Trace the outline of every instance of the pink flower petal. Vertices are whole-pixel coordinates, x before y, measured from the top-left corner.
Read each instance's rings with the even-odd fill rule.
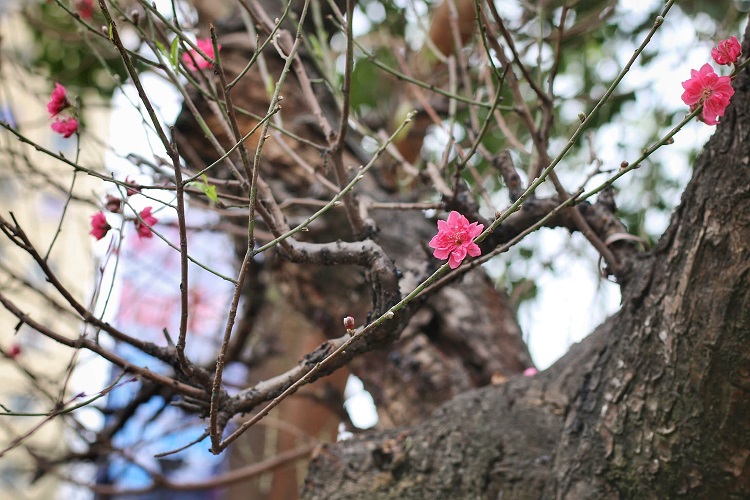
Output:
[[[212,62],[204,58],[198,51],[192,49],[182,55],[181,59],[185,67],[193,71],[200,69],[205,69],[211,66]],[[215,56],[211,39],[196,39],[196,46],[211,59],[215,59]],[[221,49],[221,44],[216,45],[220,51]]]
[[[139,238],[151,238],[153,235],[151,227],[155,225],[158,221],[152,214],[151,216],[152,207],[148,206],[142,210],[139,214],[141,220],[136,220],[135,222],[137,231]]]
[[[101,240],[107,233],[111,228],[107,221],[106,217],[102,211],[99,212],[91,216],[91,231],[88,233],[94,236],[97,240]]]
[[[466,250],[469,256],[476,257],[481,255],[481,251],[480,247],[476,244],[472,242],[466,246]]]
[[[461,260],[457,259],[453,253],[451,253],[449,260],[449,267],[452,269],[456,269],[461,264]]]
[[[67,91],[65,87],[55,81],[55,87],[50,96],[50,100],[47,104],[48,111],[51,117],[58,115],[61,111],[70,105],[67,99]]]
[[[433,251],[433,256],[441,260],[443,260],[447,258],[451,255],[451,251],[450,249],[442,248],[438,248]]]
[[[462,226],[468,224],[468,220],[456,211],[451,211],[449,215],[447,220],[447,224],[451,227]]]
[[[468,231],[467,230],[469,236],[472,240],[481,234],[484,229],[484,225],[476,222],[474,222],[469,226]]]
[[[75,133],[78,129],[78,123],[77,119],[70,117],[72,118],[59,119],[61,118],[56,119],[50,126],[53,131],[61,135],[65,138],[68,138]]]

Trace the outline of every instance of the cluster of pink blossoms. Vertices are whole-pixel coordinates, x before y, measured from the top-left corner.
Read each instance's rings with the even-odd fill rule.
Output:
[[[139,212],[138,217],[131,219],[134,223],[139,238],[151,238],[153,235],[152,228],[159,220],[152,215],[152,206],[148,206]],[[100,211],[91,216],[91,229],[89,233],[98,240],[102,240],[112,227],[108,222],[106,216],[103,211]],[[122,199],[112,195],[107,195],[105,207],[108,211],[114,213],[122,213]],[[125,182],[131,186],[126,186],[126,196],[131,196],[141,191],[140,187],[127,176]]]
[[[212,63],[200,55],[198,51],[192,49],[182,55],[181,59],[185,67],[193,71],[210,67]],[[211,39],[198,39],[196,42],[196,46],[213,60],[215,56]],[[221,44],[217,44],[218,49],[221,50]]]
[[[435,249],[433,255],[440,260],[448,259],[450,268],[454,269],[458,267],[467,255],[474,257],[481,255],[481,248],[473,241],[482,231],[484,226],[475,222],[470,224],[466,217],[455,211],[450,211],[447,221],[437,220],[438,233],[429,241],[429,246]]]
[[[717,76],[710,64],[706,63],[698,70],[691,70],[691,78],[681,83],[685,90],[681,97],[684,103],[690,106],[691,113],[699,106],[703,106],[702,113],[700,119],[708,125],[717,125],[719,117],[723,116],[733,94],[734,90],[731,85],[731,78],[727,76]],[[720,42],[717,48],[712,49],[712,57],[717,64],[722,65],[736,64],[741,53],[741,47],[736,37],[732,36],[731,38]]]
[[[47,109],[51,117],[56,119],[51,125],[51,129],[65,138],[69,138],[72,135],[77,132],[79,124],[77,119],[72,116],[63,117],[57,116],[65,110],[73,107],[67,97],[67,91],[64,86],[56,82],[55,87],[50,96],[50,100],[47,104]]]

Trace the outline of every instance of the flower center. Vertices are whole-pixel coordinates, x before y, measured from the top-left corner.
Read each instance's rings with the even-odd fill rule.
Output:
[[[459,246],[463,245],[466,238],[466,232],[456,227],[453,228],[454,236],[454,241],[455,245]]]

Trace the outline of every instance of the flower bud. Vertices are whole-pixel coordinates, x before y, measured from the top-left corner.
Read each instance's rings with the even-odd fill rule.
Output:
[[[105,207],[109,212],[116,213],[120,213],[122,205],[122,200],[119,198],[112,195],[106,195]]]
[[[355,320],[352,316],[348,316],[344,318],[343,323],[346,329],[349,330],[353,330],[355,327]]]
[[[16,343],[12,343],[6,352],[8,357],[12,359],[16,359],[21,353],[22,351],[20,345]]]
[[[129,176],[127,177],[126,177],[124,182],[132,185],[132,187],[128,186],[126,186],[126,190],[127,196],[131,196],[141,192],[141,187],[133,180],[131,180]]]

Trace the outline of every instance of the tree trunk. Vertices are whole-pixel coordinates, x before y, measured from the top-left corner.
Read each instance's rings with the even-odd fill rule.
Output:
[[[721,124],[696,162],[693,175],[670,226],[652,252],[637,256],[623,294],[623,308],[551,368],[533,378],[515,378],[502,385],[472,391],[453,399],[422,424],[367,435],[333,445],[321,446],[311,463],[303,494],[307,498],[593,498],[670,498],[681,494],[694,498],[747,498],[750,494],[750,286],[750,77],[745,70],[733,82],[736,92]],[[747,34],[742,53],[750,53]]]

